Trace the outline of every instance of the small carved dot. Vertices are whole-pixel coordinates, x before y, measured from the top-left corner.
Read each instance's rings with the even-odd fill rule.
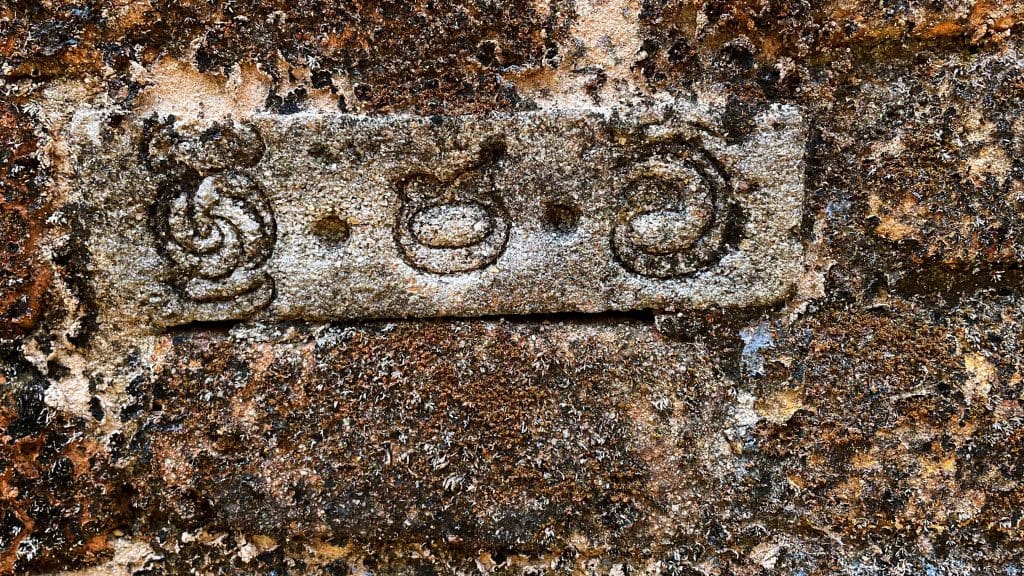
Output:
[[[580,213],[579,209],[575,206],[563,203],[549,203],[545,205],[543,220],[546,227],[552,230],[562,233],[569,233],[575,230],[579,223]]]
[[[313,233],[322,238],[336,242],[342,242],[347,241],[351,234],[351,228],[347,221],[335,214],[331,214],[319,219],[313,223],[312,228]]]

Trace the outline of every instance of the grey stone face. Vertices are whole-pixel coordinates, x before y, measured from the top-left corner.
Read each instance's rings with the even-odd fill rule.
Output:
[[[800,112],[795,107],[767,106],[746,136],[726,142],[715,110],[689,103],[609,109],[570,109],[514,114],[441,118],[399,116],[371,118],[329,114],[261,115],[244,124],[228,122],[197,124],[156,117],[114,122],[104,110],[78,114],[72,132],[80,198],[87,206],[90,258],[105,321],[123,325],[147,319],[151,328],[227,319],[323,320],[653,309],[657,310],[766,304],[786,296],[801,271],[802,247],[794,231],[801,218],[804,138]]]

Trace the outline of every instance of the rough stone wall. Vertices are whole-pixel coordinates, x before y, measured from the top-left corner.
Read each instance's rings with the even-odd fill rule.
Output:
[[[1017,38],[1024,29],[1024,5],[1015,0],[876,2],[599,0],[352,2],[315,1],[7,0],[0,7],[0,565],[0,573],[157,574],[539,573],[630,574],[1018,574],[1024,570],[1024,397],[1021,296],[1024,249],[1024,63]],[[706,102],[722,114],[726,138],[741,138],[769,103],[801,106],[807,127],[803,216],[804,273],[791,296],[771,306],[739,309],[320,323],[194,323],[126,343],[102,336],[85,206],[76,195],[67,134],[75,110],[98,106],[130,119],[168,112],[187,119],[247,118],[259,112],[450,115],[598,106],[668,97]]]

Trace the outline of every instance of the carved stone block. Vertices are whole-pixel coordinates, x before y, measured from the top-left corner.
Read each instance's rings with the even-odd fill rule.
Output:
[[[801,219],[804,136],[800,112],[792,106],[768,106],[745,137],[727,141],[713,109],[686,102],[608,109],[579,109],[464,117],[359,117],[329,114],[259,115],[247,123],[182,123],[171,117],[115,122],[104,112],[79,113],[72,133],[79,175],[77,192],[87,206],[95,279],[104,298],[106,319],[121,324],[149,318],[152,327],[235,319],[317,320],[679,309],[767,304],[786,296],[801,271],[802,247],[794,231]]]

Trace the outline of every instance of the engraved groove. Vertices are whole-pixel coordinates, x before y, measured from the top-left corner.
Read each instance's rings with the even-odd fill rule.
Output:
[[[395,240],[404,261],[417,270],[442,275],[465,273],[483,269],[493,264],[506,249],[511,225],[509,214],[495,190],[488,168],[505,154],[505,145],[501,140],[491,139],[483,143],[475,160],[448,180],[442,180],[431,172],[414,172],[403,177],[396,184],[401,203],[395,226]]]
[[[228,300],[253,292],[272,293],[273,281],[261,268],[271,256],[276,237],[276,224],[269,202],[257,184],[250,177],[234,172],[206,177],[194,192],[189,188],[175,191],[158,201],[155,230],[161,250],[174,265],[175,276],[172,282],[189,299],[199,303]]]
[[[615,259],[629,271],[642,276],[663,279],[677,278],[691,275],[711,265],[721,257],[726,247],[726,229],[730,215],[731,190],[728,179],[707,153],[694,144],[688,144],[669,155],[653,155],[640,163],[631,171],[622,195],[625,206],[612,232],[611,243]]]
[[[673,311],[767,304],[786,297],[801,274],[803,247],[798,235],[804,185],[801,167],[806,141],[799,109],[775,105],[758,117],[750,137],[731,143],[690,119],[718,121],[712,110],[680,103],[599,112],[572,109],[436,119],[402,115],[378,117],[317,114],[299,117],[260,116],[240,128],[201,121],[142,121],[114,125],[100,112],[83,117],[74,130],[84,199],[102,208],[90,222],[97,235],[123,256],[103,262],[102,285],[119,291],[110,299],[118,317],[145,316],[161,326],[229,320],[322,321],[377,318],[419,318],[648,309]],[[260,138],[267,144],[228,141],[232,138]]]
[[[261,159],[265,147],[258,133],[251,127],[233,123],[213,125],[195,136],[183,135],[171,120],[162,123],[154,121],[149,124],[149,138],[144,140],[142,151],[150,168],[160,176],[160,192],[151,212],[151,223],[158,250],[171,265],[167,282],[186,300],[201,308],[224,303],[231,305],[232,315],[245,316],[268,305],[273,298],[275,290],[273,278],[262,269],[272,254],[277,237],[277,224],[270,202],[259,184],[236,167],[256,165]]]

